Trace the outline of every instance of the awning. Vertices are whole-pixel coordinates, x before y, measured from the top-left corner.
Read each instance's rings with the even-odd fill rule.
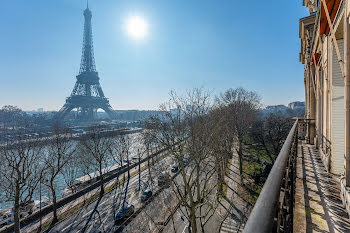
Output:
[[[320,35],[326,34],[327,35],[328,35],[330,30],[328,24],[327,17],[325,11],[325,10],[321,1],[319,1],[319,3],[321,6],[320,25]],[[325,0],[327,6],[331,21],[333,23],[339,7],[340,5],[341,0]]]
[[[315,65],[316,63],[316,66],[319,61],[321,56],[321,53],[316,53],[314,54],[313,55],[311,61],[311,65]]]

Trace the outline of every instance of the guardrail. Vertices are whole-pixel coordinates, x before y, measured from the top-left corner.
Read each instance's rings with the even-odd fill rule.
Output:
[[[293,232],[293,212],[295,188],[296,166],[298,142],[299,135],[298,134],[298,128],[299,120],[297,119],[290,131],[267,179],[256,203],[246,223],[243,233],[260,233],[283,232]]]

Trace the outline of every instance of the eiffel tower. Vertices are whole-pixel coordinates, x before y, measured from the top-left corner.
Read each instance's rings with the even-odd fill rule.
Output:
[[[98,72],[96,71],[93,46],[92,29],[91,22],[92,14],[87,4],[87,7],[84,12],[84,19],[85,17],[84,27],[83,44],[81,62],[79,73],[76,77],[77,81],[71,94],[66,100],[66,102],[57,114],[56,117],[57,120],[63,120],[68,113],[74,109],[77,109],[77,118],[83,120],[90,121],[96,118],[97,109],[103,109],[109,116],[112,120],[114,117],[114,113],[112,108],[109,103],[109,100],[105,97],[99,82]]]

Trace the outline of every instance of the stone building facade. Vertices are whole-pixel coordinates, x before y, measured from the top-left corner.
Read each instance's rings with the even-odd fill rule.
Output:
[[[320,152],[323,162],[330,173],[338,174],[342,192],[342,199],[350,214],[350,193],[349,189],[350,185],[350,23],[349,25],[350,0],[303,0],[303,5],[309,8],[309,16],[300,19],[299,24],[299,35],[301,42],[300,62],[304,63],[304,78],[306,107],[305,118],[307,122],[307,135],[306,139],[308,143],[316,145]]]

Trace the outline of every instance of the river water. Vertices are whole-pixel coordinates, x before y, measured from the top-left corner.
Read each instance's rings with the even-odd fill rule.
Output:
[[[137,156],[138,149],[140,151],[141,151],[142,145],[141,138],[141,134],[139,133],[132,133],[134,134],[130,134],[130,135],[132,139],[132,144],[129,157],[131,161],[131,158]],[[67,185],[65,183],[64,178],[62,174],[58,174],[56,178],[56,183],[55,181],[56,188],[56,192],[57,200],[58,200],[62,197],[63,191]],[[51,200],[51,195],[49,189],[49,187],[43,184],[41,184],[41,195],[47,197]],[[0,209],[7,209],[11,208],[13,204],[10,202],[5,202],[2,197],[1,195],[0,198]],[[33,198],[35,200],[39,200],[40,194],[40,188],[38,184],[38,190],[34,193]],[[78,178],[82,176],[87,175],[79,171]],[[113,167],[117,166],[118,161],[113,162],[115,163]],[[0,189],[0,193],[4,193],[4,191]],[[108,165],[112,167],[113,164]],[[77,143],[77,140],[73,142]]]

